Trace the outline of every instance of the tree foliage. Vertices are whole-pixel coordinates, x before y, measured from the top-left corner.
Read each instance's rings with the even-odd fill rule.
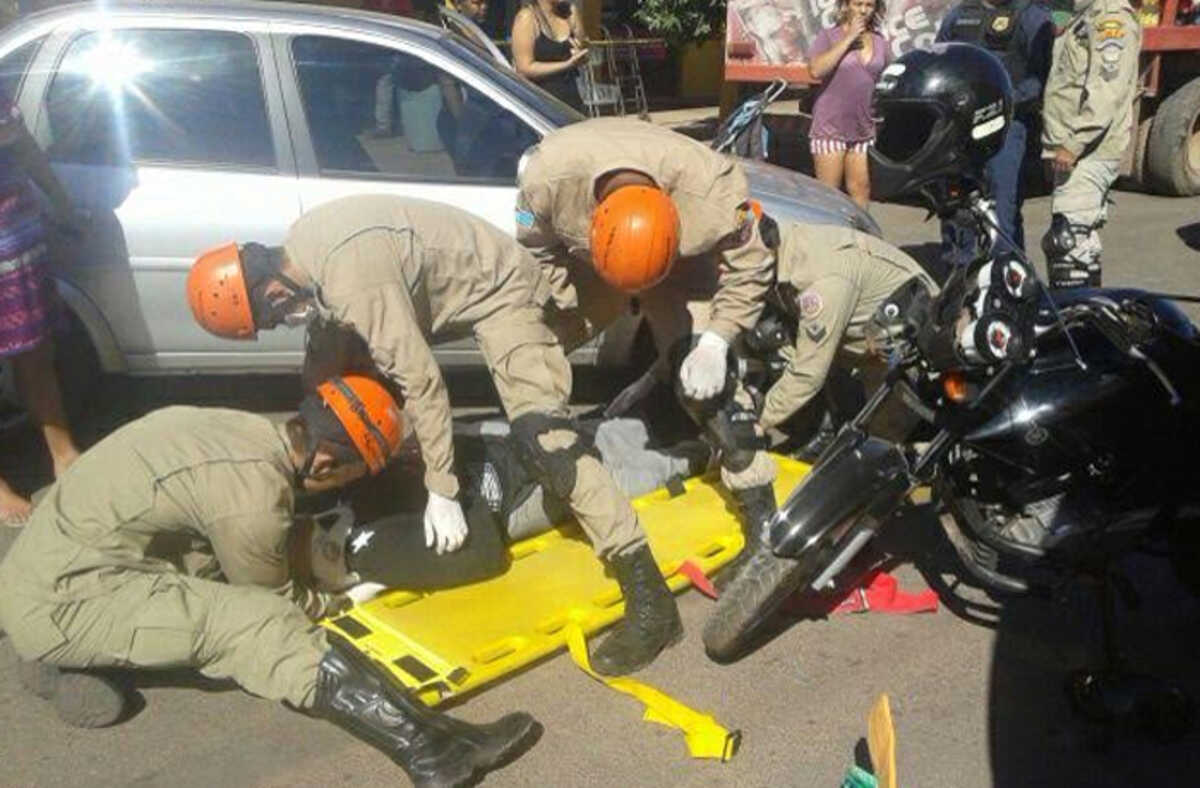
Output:
[[[726,17],[726,2],[722,0],[641,0],[635,13],[637,21],[648,28],[652,33],[665,39],[673,47],[711,39],[723,30]]]

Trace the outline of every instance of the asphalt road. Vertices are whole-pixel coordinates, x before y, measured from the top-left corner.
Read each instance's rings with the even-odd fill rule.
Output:
[[[895,717],[902,786],[1071,786],[1195,785],[1200,761],[1200,733],[1166,745],[1125,730],[1111,737],[1072,718],[1061,689],[1066,670],[1087,663],[1095,618],[1085,595],[999,604],[953,581],[954,562],[928,514],[918,512],[893,528],[884,545],[901,565],[897,571],[906,590],[945,584],[947,604],[937,613],[903,617],[872,613],[795,622],[755,654],[731,667],[718,667],[704,657],[698,635],[711,603],[693,591],[679,598],[688,636],[640,677],[744,733],[742,751],[728,764],[690,760],[678,733],[640,720],[639,706],[585,677],[564,655],[553,658],[460,704],[453,712],[475,722],[516,709],[528,709],[543,723],[546,732],[532,752],[486,780],[494,786],[676,785],[681,786],[837,786],[866,730],[866,713],[879,692],[890,693]],[[139,683],[145,706],[124,724],[98,732],[63,727],[45,703],[23,693],[16,683],[11,649],[0,639],[0,784],[18,786],[367,786],[404,784],[404,776],[389,760],[339,730],[226,686],[179,675],[146,678]],[[1120,192],[1105,238],[1107,283],[1200,294],[1200,254],[1185,244],[1200,216],[1200,199],[1173,200]],[[1182,681],[1200,698],[1195,666],[1200,655],[1200,606],[1177,588],[1165,566],[1148,559],[1131,566],[1143,599],[1140,615],[1121,617],[1122,642],[1134,665]],[[120,403],[129,413],[165,401],[217,402],[270,411],[288,407],[292,391],[286,383],[186,381],[133,386]],[[938,231],[915,209],[882,205],[874,210],[889,238],[922,256]],[[5,435],[0,471],[35,487],[46,471],[30,435]],[[469,377],[450,384],[460,409],[486,404],[486,383]],[[1048,201],[1041,197],[1026,206],[1032,248],[1048,222]],[[611,396],[612,383],[601,378],[581,382],[576,397],[586,404]]]

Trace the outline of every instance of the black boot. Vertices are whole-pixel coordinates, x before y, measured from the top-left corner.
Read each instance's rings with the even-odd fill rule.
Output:
[[[770,483],[740,490],[732,490],[733,496],[737,502],[745,543],[743,550],[730,562],[720,569],[716,579],[719,587],[728,583],[738,572],[741,566],[745,564],[754,549],[765,542],[767,526],[777,511],[774,489]]]
[[[313,711],[349,731],[384,752],[402,767],[417,788],[437,788],[471,785],[483,775],[516,757],[536,741],[541,729],[530,715],[522,712],[510,714],[489,725],[474,725],[454,719],[428,708],[366,657],[336,637],[329,637],[331,648],[318,667],[318,681]]]
[[[618,676],[633,673],[649,665],[662,650],[678,642],[683,637],[683,628],[674,597],[667,585],[647,544],[634,550],[612,558],[609,562],[622,591],[625,602],[625,617],[595,650],[591,659],[592,668],[601,675]]]
[[[127,695],[116,683],[107,677],[91,672],[62,670],[54,666],[34,661],[21,661],[18,666],[18,675],[23,686],[38,697],[51,702],[59,718],[69,726],[81,728],[99,728],[111,725],[118,721],[126,711]]]

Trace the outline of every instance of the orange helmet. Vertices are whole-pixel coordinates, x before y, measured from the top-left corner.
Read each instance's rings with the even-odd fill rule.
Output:
[[[322,382],[317,388],[317,394],[337,418],[372,474],[379,473],[400,448],[404,433],[401,409],[384,386],[372,378],[355,374],[348,374]]]
[[[188,301],[196,321],[209,332],[228,339],[255,339],[257,335],[244,271],[238,247],[235,243],[227,243],[204,252],[197,258],[188,275],[186,288]]]
[[[667,276],[678,254],[680,226],[678,212],[671,198],[659,188],[631,185],[616,189],[599,204],[593,214],[591,233],[591,249],[593,264],[599,275],[612,286],[627,292],[635,292],[652,287]]]

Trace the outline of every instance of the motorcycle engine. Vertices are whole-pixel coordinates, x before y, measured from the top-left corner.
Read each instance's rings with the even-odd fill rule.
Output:
[[[1084,524],[1095,519],[1089,518],[1087,502],[1079,500],[1068,500],[1068,494],[1064,492],[1041,500],[1026,504],[1021,510],[1015,511],[1001,506],[986,507],[989,522],[994,523],[999,537],[1022,546],[1035,548],[1044,552],[1052,549],[1085,529]]]

